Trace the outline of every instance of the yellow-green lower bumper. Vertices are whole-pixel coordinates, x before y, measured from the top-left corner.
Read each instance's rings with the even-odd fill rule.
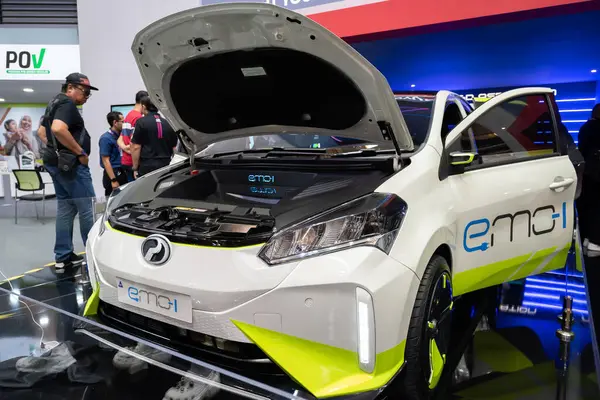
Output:
[[[376,355],[375,369],[373,373],[366,373],[359,368],[357,352],[347,350],[299,338],[259,327],[239,321],[232,321],[236,326],[292,378],[318,398],[323,398],[353,394],[375,390],[384,386],[394,377],[404,364],[405,341],[390,349]]]

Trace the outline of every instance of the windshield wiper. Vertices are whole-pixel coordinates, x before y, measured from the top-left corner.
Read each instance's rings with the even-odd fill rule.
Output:
[[[326,156],[334,158],[343,157],[350,158],[359,157],[371,157],[388,154],[393,155],[397,152],[393,149],[380,150],[368,149],[362,149],[364,150],[359,150],[343,152],[339,153],[331,153]]]
[[[373,149],[353,149],[350,151],[343,151],[343,148],[313,149],[294,149],[274,147],[268,148],[217,153],[207,157],[212,158],[218,158],[232,156],[237,156],[238,159],[243,159],[245,154],[263,154],[262,156],[253,158],[269,158],[276,157],[299,156],[313,157],[317,159],[336,158],[371,157],[388,154],[392,155],[397,153],[394,149],[377,150]],[[335,150],[340,150],[339,152]]]
[[[266,148],[245,150],[241,150],[226,152],[212,154],[207,156],[206,158],[219,158],[223,157],[236,156],[241,159],[246,155],[253,154],[265,154],[261,157],[256,158],[265,158],[276,155],[283,155],[287,156],[291,155],[296,156],[300,155],[313,156],[317,156],[321,154],[325,154],[326,150],[324,149],[293,149],[277,147],[272,147],[270,148]]]

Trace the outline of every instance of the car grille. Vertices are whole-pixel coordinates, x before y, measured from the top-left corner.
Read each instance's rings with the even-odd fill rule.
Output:
[[[278,375],[286,375],[276,364],[271,362],[267,355],[254,344],[231,341],[181,328],[133,313],[102,301],[100,301],[98,315],[103,322],[134,335],[177,350],[187,355],[231,369],[242,370],[248,369],[259,374]]]
[[[136,314],[104,302],[100,301],[98,311],[98,319],[102,322],[133,335],[176,350],[191,357],[237,372],[251,379],[262,382],[289,393],[294,393],[304,399],[315,400],[315,397],[310,394],[275,364],[254,344],[229,341],[191,331]],[[388,399],[379,395],[381,390],[376,390],[358,394],[336,397],[332,397],[331,400],[357,400]]]

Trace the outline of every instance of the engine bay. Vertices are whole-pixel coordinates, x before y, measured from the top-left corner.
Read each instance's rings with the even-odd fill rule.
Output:
[[[177,242],[218,247],[232,247],[245,246],[262,243],[269,239],[273,232],[276,220],[263,210],[241,207],[228,211],[215,209],[211,210],[199,208],[176,206],[169,206],[157,208],[152,208],[142,205],[121,207],[110,216],[109,221],[114,228],[133,234],[141,234],[145,235],[154,233],[163,234],[173,241]]]
[[[105,219],[113,229],[143,237],[153,234],[161,234],[173,242],[215,247],[239,247],[266,243],[275,232],[291,224],[307,219],[341,204],[373,192],[392,172],[362,161],[352,168],[331,163],[326,164],[327,168],[316,168],[298,163],[289,163],[240,165],[232,163],[228,165],[196,162],[195,168],[181,167],[145,177],[112,198]]]

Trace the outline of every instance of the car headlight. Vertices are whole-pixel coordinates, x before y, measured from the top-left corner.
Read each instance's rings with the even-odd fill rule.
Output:
[[[394,194],[374,193],[341,205],[311,219],[285,229],[275,234],[264,246],[258,256],[267,263],[273,265],[299,259],[336,251],[355,246],[372,246],[378,248],[386,253],[390,251],[407,210],[407,204]]]

